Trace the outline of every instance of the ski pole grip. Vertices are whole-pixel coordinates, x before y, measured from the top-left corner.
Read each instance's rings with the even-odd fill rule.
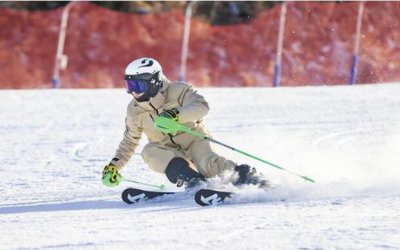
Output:
[[[171,134],[175,133],[180,130],[180,124],[179,124],[175,121],[169,118],[161,116],[158,116],[155,120],[154,124],[155,128],[164,133],[171,133]]]

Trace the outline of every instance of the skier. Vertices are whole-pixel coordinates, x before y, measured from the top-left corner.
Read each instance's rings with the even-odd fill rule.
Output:
[[[180,186],[184,185],[189,188],[195,186],[208,178],[220,175],[227,170],[235,172],[233,185],[253,184],[265,186],[267,182],[261,176],[256,173],[255,169],[245,164],[239,165],[215,153],[211,147],[209,141],[195,137],[182,131],[175,134],[166,134],[159,131],[154,127],[154,121],[159,115],[176,121],[203,135],[210,136],[202,120],[209,110],[209,106],[205,99],[193,89],[191,85],[181,81],[171,82],[163,74],[161,65],[155,59],[144,57],[132,61],[125,70],[125,83],[127,92],[133,96],[133,100],[129,103],[125,122],[126,126],[125,132],[114,157],[109,164],[104,167],[102,179],[103,184],[107,186],[118,186],[123,177],[119,172],[127,163],[134,153],[143,132],[147,137],[149,142],[144,148],[141,155],[145,163],[155,172],[165,174],[169,181]]]

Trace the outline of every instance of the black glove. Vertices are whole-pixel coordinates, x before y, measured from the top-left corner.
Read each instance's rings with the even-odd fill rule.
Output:
[[[163,110],[165,111],[161,112],[159,116],[165,117],[171,119],[175,121],[178,121],[179,117],[179,111],[175,108],[173,108],[169,110]]]

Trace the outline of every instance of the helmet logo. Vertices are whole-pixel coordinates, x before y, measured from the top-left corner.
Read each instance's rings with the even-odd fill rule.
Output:
[[[141,64],[145,64],[144,65],[137,67],[140,68],[145,67],[149,67],[153,65],[153,60],[152,60],[145,59],[141,61]]]

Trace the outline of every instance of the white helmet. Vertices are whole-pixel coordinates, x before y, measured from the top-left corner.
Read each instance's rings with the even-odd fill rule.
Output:
[[[145,57],[134,60],[127,67],[125,71],[125,81],[127,92],[130,93],[134,92],[137,93],[144,93],[140,97],[135,100],[140,101],[148,101],[157,94],[159,90],[162,85],[162,81],[163,77],[162,68],[158,61],[152,58]]]
[[[158,61],[154,59],[146,57],[145,57],[134,60],[135,61],[130,62],[125,71],[125,75],[134,75],[147,74],[145,73],[151,74],[155,74],[159,72],[163,73],[162,72],[162,68]]]

